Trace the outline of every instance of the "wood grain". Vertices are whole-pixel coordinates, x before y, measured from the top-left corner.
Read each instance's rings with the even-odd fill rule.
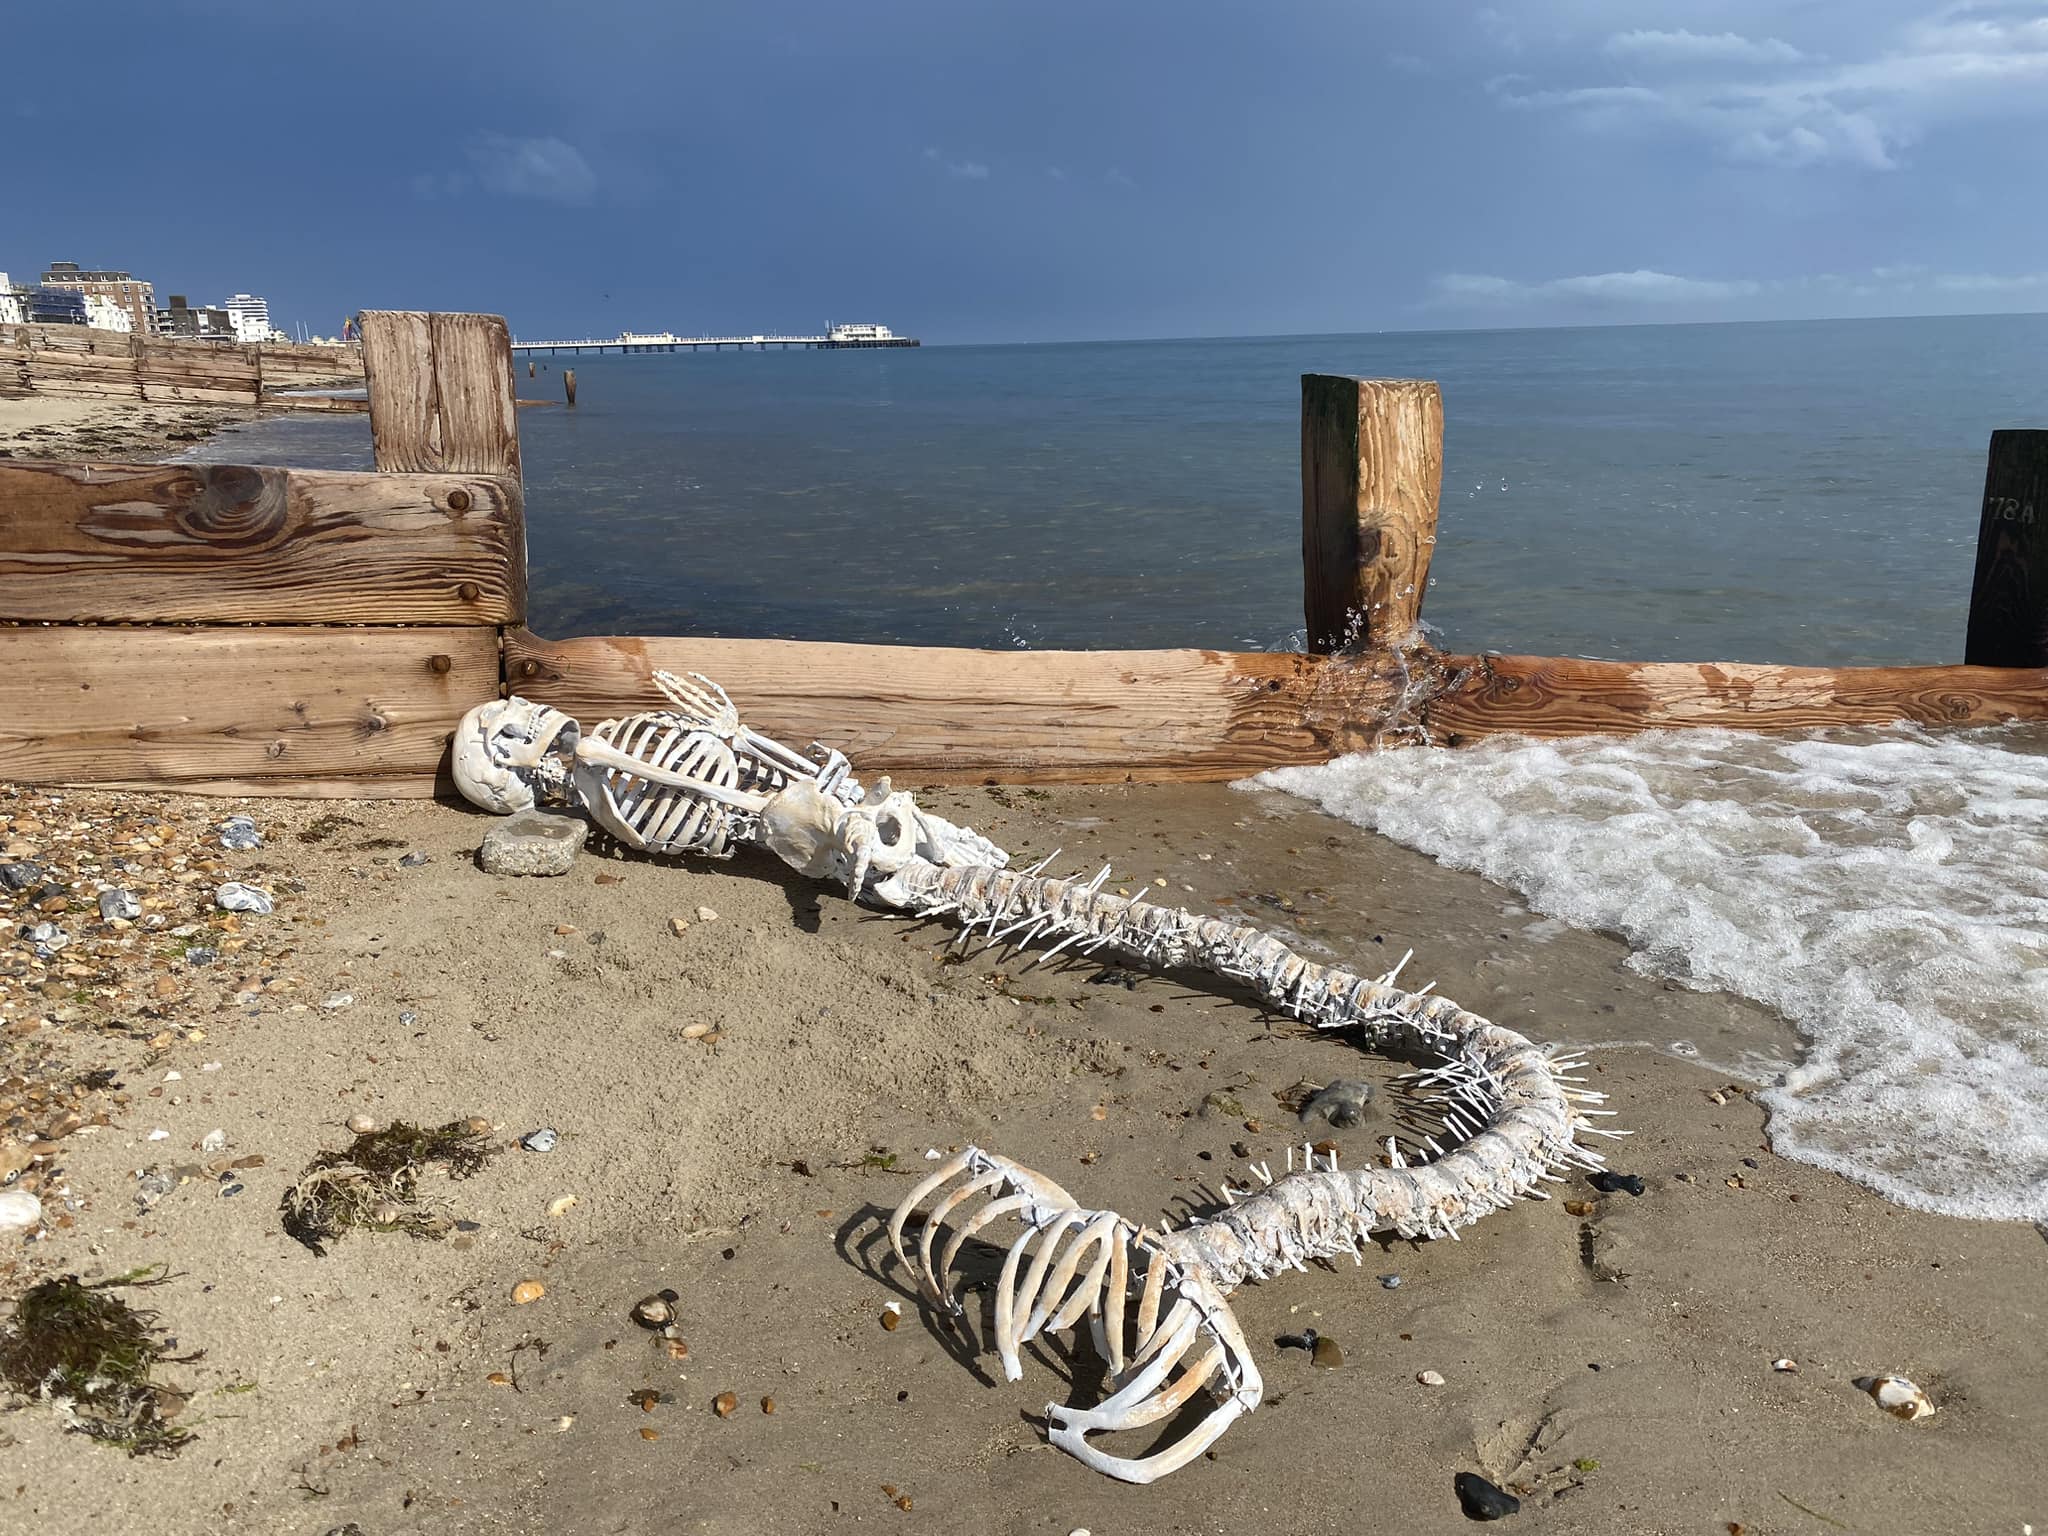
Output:
[[[2048,667],[2048,430],[1998,430],[1991,435],[1965,652],[1966,663],[1999,667]]]
[[[908,775],[920,782],[1094,782],[1228,779],[1286,763],[1310,762],[1370,744],[1391,688],[1378,666],[1274,653],[1235,654],[1196,650],[1116,652],[980,651],[754,640],[615,637],[550,642],[518,629],[507,634],[508,689],[564,710],[586,723],[660,705],[651,670],[702,671],[726,687],[751,725],[800,747],[818,738],[849,753],[863,772]]]
[[[1484,736],[1512,732],[1544,737],[1633,732],[1656,728],[1715,727],[1762,731],[1905,723],[1955,727],[2048,719],[2048,670],[1945,666],[1831,669],[1732,663],[1645,663],[1492,655],[1439,657],[1443,682],[1420,707],[1419,720],[1436,743],[1454,746]]]
[[[209,621],[244,624],[505,624],[524,619],[526,562],[518,484],[472,475],[384,475],[195,464],[126,466],[0,461],[0,619],[61,622]]]
[[[464,711],[498,690],[498,638],[491,628],[340,629],[108,628],[37,627],[0,630],[0,757],[14,782],[119,784],[207,792],[331,795],[420,796],[434,793],[450,734]]]
[[[488,315],[371,311],[363,313],[363,350],[376,469],[387,472],[484,474],[515,481],[521,474],[509,335],[503,318]]]
[[[1302,376],[1302,475],[1305,606],[1309,650],[1320,653],[1409,643],[1419,618],[1435,541],[1442,468],[1443,403],[1436,383],[1413,380],[1374,380],[1311,374]]]

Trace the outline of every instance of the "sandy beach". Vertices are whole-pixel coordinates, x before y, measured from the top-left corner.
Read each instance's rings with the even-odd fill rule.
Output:
[[[74,399],[43,395],[0,397],[0,457],[21,459],[154,460],[168,456],[231,423],[250,419],[260,413],[244,407],[141,404],[131,399]]]
[[[1487,1219],[1458,1242],[1412,1243],[1246,1289],[1234,1302],[1266,1373],[1267,1401],[1201,1461],[1150,1489],[1108,1482],[1044,1443],[1042,1406],[1096,1397],[1100,1370],[1084,1341],[1035,1349],[1018,1384],[935,1333],[889,1257],[880,1222],[937,1149],[979,1142],[1046,1171],[1086,1200],[1145,1217],[1205,1208],[1204,1188],[1301,1135],[1275,1097],[1297,1082],[1396,1069],[1208,987],[993,951],[955,960],[945,928],[865,912],[759,858],[687,866],[586,852],[566,877],[516,881],[475,867],[486,818],[442,805],[207,802],[20,790],[8,804],[8,852],[73,870],[76,978],[12,952],[5,1072],[114,1073],[32,1172],[55,1225],[0,1252],[0,1296],[67,1272],[92,1280],[168,1265],[168,1281],[131,1294],[195,1361],[161,1366],[195,1439],[173,1457],[129,1459],[21,1400],[0,1418],[9,1469],[0,1529],[414,1533],[536,1531],[1442,1532],[1467,1528],[1451,1479],[1477,1471],[1523,1496],[1507,1529],[1631,1532],[2016,1532],[2048,1515],[2030,1471],[2048,1432],[2042,1236],[2031,1228],[1923,1216],[1767,1151],[1762,1114],[1728,1079],[1660,1047],[1776,1028],[1743,1003],[1642,980],[1613,941],[1536,922],[1503,891],[1279,797],[1222,788],[935,792],[931,802],[1020,853],[1054,848],[1194,907],[1248,913],[1328,956],[1418,952],[1408,975],[1537,1038],[1605,1042],[1592,1069],[1634,1135],[1613,1160],[1645,1181],[1641,1198],[1575,1186]],[[475,1176],[422,1186],[454,1224],[440,1240],[351,1230],[318,1257],[282,1231],[279,1201],[311,1158],[348,1145],[350,1116],[434,1124],[479,1116],[497,1152]],[[89,911],[96,883],[118,874],[206,932],[121,944]],[[1895,1422],[1849,1383],[1885,1370],[1913,1376],[1940,1405],[1931,1420]],[[272,916],[201,916],[222,877],[274,891]],[[686,1359],[628,1315],[639,1297],[674,1289]],[[155,814],[163,841],[117,872],[92,845]],[[222,852],[211,827],[238,810],[262,827],[263,848]],[[1271,1341],[1309,1326],[1341,1345],[1336,1370]],[[1385,1122],[1328,1134],[1361,1160]],[[552,1152],[524,1151],[517,1138],[544,1125],[560,1133]]]

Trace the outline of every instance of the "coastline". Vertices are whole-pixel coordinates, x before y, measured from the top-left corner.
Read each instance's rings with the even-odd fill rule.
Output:
[[[1471,1470],[1525,1491],[1522,1524],[1592,1531],[2015,1530],[2044,1511],[2022,1471],[2048,1431],[2048,1354],[2037,1314],[2043,1243],[2033,1228],[1924,1216],[1766,1150],[1761,1108],[1727,1078],[1647,1045],[1599,1049],[1593,1071],[1633,1135],[1611,1163],[1646,1180],[1642,1198],[1572,1187],[1486,1219],[1457,1243],[1390,1243],[1363,1264],[1278,1277],[1233,1302],[1267,1378],[1267,1401],[1201,1461],[1150,1489],[1109,1483],[1043,1443],[1041,1405],[1096,1395],[1087,1347],[1038,1350],[1018,1384],[956,1359],[899,1286],[877,1226],[934,1148],[975,1140],[1039,1168],[1087,1200],[1149,1218],[1300,1135],[1274,1096],[1302,1077],[1390,1076],[1392,1066],[1200,985],[994,952],[949,960],[949,929],[866,912],[760,858],[687,864],[586,854],[559,880],[489,877],[472,860],[488,818],[435,804],[235,802],[20,790],[7,805],[11,857],[85,857],[97,826],[163,817],[164,890],[192,898],[236,877],[278,892],[277,914],[239,919],[205,974],[154,959],[180,990],[138,1016],[92,994],[65,1020],[0,1033],[13,1056],[121,1072],[102,1125],[63,1137],[47,1182],[82,1201],[65,1228],[0,1250],[0,1295],[65,1271],[97,1279],[167,1262],[173,1277],[141,1299],[199,1362],[170,1368],[199,1441],[173,1460],[132,1459],[69,1434],[38,1404],[5,1413],[20,1525],[268,1532],[639,1529],[656,1509],[676,1529],[809,1531],[862,1522],[911,1531],[1465,1530],[1450,1479]],[[1417,953],[1407,975],[1538,1039],[1702,1041],[1774,1028],[1752,1005],[1639,977],[1610,938],[1536,927],[1506,891],[1280,797],[1206,787],[943,791],[919,798],[1009,847],[1168,882],[1162,896],[1263,921],[1318,953]],[[438,1242],[356,1231],[317,1258],[279,1230],[280,1197],[354,1113],[429,1123],[481,1115],[504,1147],[476,1177],[427,1187],[474,1229]],[[1899,1424],[1849,1383],[1888,1370],[1913,1376],[1941,1405],[1931,1421]],[[672,1360],[627,1310],[663,1285],[677,1289],[689,1359]],[[1310,1325],[1341,1344],[1346,1364],[1324,1371],[1271,1341]],[[207,849],[210,826],[240,809],[266,833],[259,851]],[[199,1144],[219,1127],[227,1158],[262,1156],[231,1198]],[[139,1211],[137,1167],[195,1170]],[[561,1133],[554,1152],[521,1151],[516,1138],[543,1124]],[[522,1279],[547,1287],[529,1307],[508,1300]]]
[[[232,424],[254,420],[276,412],[253,406],[173,405],[112,398],[90,399],[37,395],[0,396],[0,459],[66,459],[86,461],[152,462],[170,458]]]

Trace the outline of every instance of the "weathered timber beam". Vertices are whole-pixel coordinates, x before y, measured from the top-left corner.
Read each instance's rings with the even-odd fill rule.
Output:
[[[517,629],[506,635],[507,687],[591,723],[659,705],[651,671],[704,672],[726,687],[750,724],[801,745],[815,737],[847,752],[862,768],[932,782],[1097,782],[1231,779],[1281,765],[1319,762],[1347,752],[1428,742],[1452,746],[1507,732],[1549,737],[1691,727],[1778,731],[1852,725],[1973,725],[2048,718],[2048,671],[1949,667],[1828,669],[1725,664],[1599,662],[1556,658],[1442,655],[1426,647],[1342,657],[1179,650],[1124,652],[982,651],[734,639],[607,637],[551,642]]]
[[[142,786],[186,792],[394,798],[425,797],[443,786],[447,741],[463,712],[499,687],[498,632],[492,628],[127,628],[35,627],[0,630],[0,754],[9,780],[26,783]]]
[[[387,475],[202,464],[120,465],[13,461],[0,463],[0,620],[51,622],[199,622],[293,624],[502,624],[524,618],[526,573],[520,489],[516,481],[473,475]]]
[[[651,671],[703,672],[725,686],[751,725],[801,746],[816,738],[847,752],[864,773],[892,773],[923,782],[1097,782],[1231,779],[1279,765],[1313,762],[1372,744],[1393,689],[1378,660],[1333,661],[1290,654],[1170,650],[1121,652],[987,651],[754,640],[614,637],[551,642],[517,629],[507,634],[506,673],[509,690],[564,710],[587,724],[660,705]]]
[[[1966,663],[1998,667],[2048,667],[2048,430],[2000,430],[1991,436],[1965,652]]]
[[[372,311],[362,314],[363,353],[376,469],[388,472],[442,472],[484,474],[515,480],[520,478],[519,442],[508,329],[502,317],[474,314]]]
[[[1959,666],[1820,668],[1733,663],[1646,663],[1499,655],[1472,656],[1443,655],[1434,660],[1442,678],[1411,717],[1437,745],[1454,745],[1503,732],[1555,737],[1691,727],[1770,731],[1907,723],[1935,726],[1987,725],[2048,718],[2048,670]]]
[[[1442,468],[1443,405],[1435,382],[1309,374],[1302,377],[1301,460],[1305,613],[1311,653],[1407,645],[1415,636],[1435,542]]]

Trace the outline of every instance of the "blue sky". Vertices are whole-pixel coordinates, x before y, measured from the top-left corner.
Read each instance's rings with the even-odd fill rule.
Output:
[[[0,207],[0,267],[23,277],[55,259],[129,267],[167,293],[265,292],[278,319],[330,331],[359,306],[500,310],[522,335],[815,328],[827,320],[876,319],[939,341],[1062,339],[2048,309],[2048,1],[1942,4],[1921,0],[1497,0],[1492,6],[1324,0],[798,0],[753,4],[412,0],[150,0],[80,12],[90,71],[12,69],[0,117],[16,173]]]

